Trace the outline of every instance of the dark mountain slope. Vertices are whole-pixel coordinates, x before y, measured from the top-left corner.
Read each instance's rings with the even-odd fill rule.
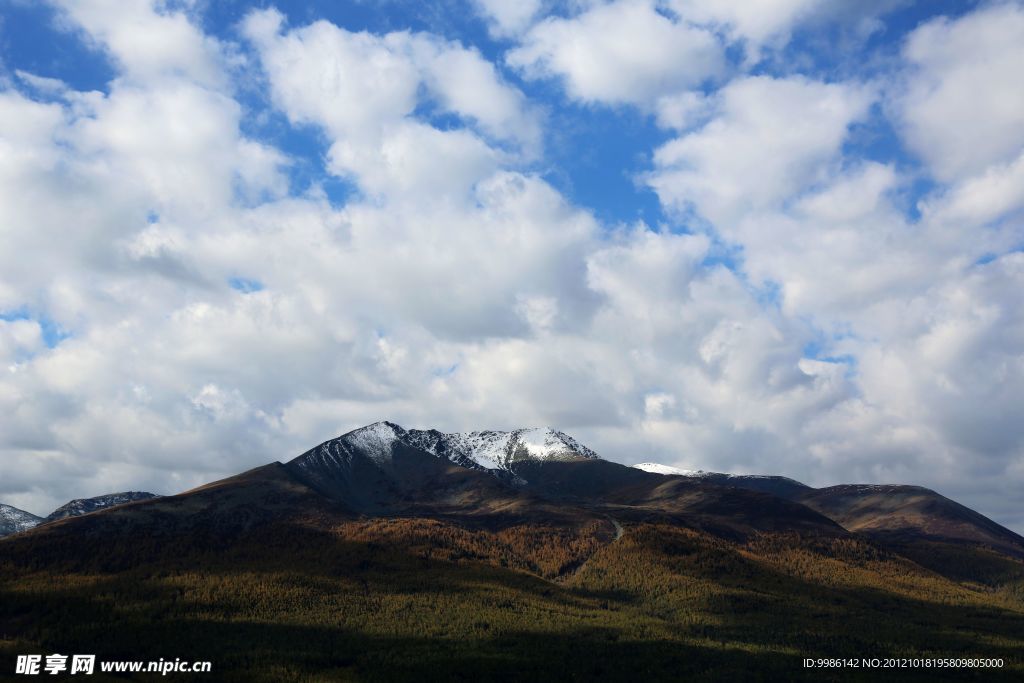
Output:
[[[501,525],[523,521],[539,522],[549,525],[579,525],[604,518],[573,505],[555,504],[514,482],[508,471],[456,465],[445,457],[409,444],[404,430],[390,423],[376,423],[323,443],[283,465],[289,473],[326,497],[340,502],[353,511],[370,516],[393,516],[456,519],[463,523]]]
[[[634,467],[672,481],[702,482],[766,493],[800,504],[832,520],[850,532],[855,532],[879,542],[906,550],[909,542],[923,541],[987,547],[1024,558],[1024,538],[981,514],[926,488],[902,485],[843,485],[816,489],[786,477],[738,475],[681,470],[655,463],[644,463]],[[941,552],[945,556],[950,557],[950,552]]]
[[[354,513],[327,499],[297,480],[280,463],[274,463],[173,496],[155,497],[101,509],[90,514],[63,518],[35,527],[31,532],[6,540],[26,555],[61,556],[66,560],[88,562],[93,558],[120,556],[120,561],[132,563],[218,545],[238,534],[259,526],[301,523],[310,520],[334,520],[351,518]],[[96,547],[111,547],[108,553],[96,553]]]
[[[843,485],[807,491],[796,497],[798,501],[832,519],[848,530],[889,542],[903,542],[911,539],[940,540],[989,546],[1024,558],[1024,538],[973,510],[926,488],[914,486],[872,485]]]
[[[699,478],[706,482],[724,486],[729,486],[766,493],[796,501],[800,495],[813,489],[798,481],[786,477],[766,475],[737,475],[717,473],[702,473]]]
[[[665,514],[677,523],[733,535],[772,530],[784,530],[843,535],[844,531],[830,519],[800,504],[768,494],[732,486],[721,486],[700,478],[659,475],[604,460],[597,459],[557,462],[515,462],[511,470],[525,482],[524,488],[546,498],[595,507],[626,519],[652,519]]]
[[[130,491],[102,495],[90,498],[73,500],[58,508],[46,517],[44,521],[49,522],[70,517],[84,515],[101,509],[132,502],[157,498],[157,495],[147,492]]]

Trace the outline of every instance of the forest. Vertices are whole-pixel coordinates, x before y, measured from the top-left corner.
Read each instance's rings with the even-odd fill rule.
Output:
[[[942,680],[1019,680],[1024,671],[1024,562],[978,548],[944,547],[957,561],[931,567],[865,540],[790,533],[759,533],[734,541],[668,522],[630,522],[617,540],[609,524],[592,523],[571,529],[524,524],[486,530],[423,517],[343,520],[329,525],[270,523],[236,533],[104,540],[85,534],[56,546],[37,534],[4,544],[0,564],[0,652],[12,671],[14,655],[29,652],[96,653],[100,659],[187,659],[213,661],[214,674],[176,675],[176,680],[272,681],[513,680],[878,680],[879,671],[803,669],[804,657],[1002,657],[1004,668],[944,670]],[[932,669],[899,670],[899,680],[936,680]],[[942,557],[935,547],[917,550],[928,558]]]

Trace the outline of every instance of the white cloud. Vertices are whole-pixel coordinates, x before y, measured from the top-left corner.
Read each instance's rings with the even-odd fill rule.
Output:
[[[0,372],[17,372],[19,363],[28,360],[32,355],[43,348],[42,331],[37,321],[22,319],[6,320],[0,318]]]
[[[33,89],[43,94],[51,96],[55,96],[63,94],[67,89],[67,85],[58,79],[39,76],[22,70],[16,70],[15,73],[18,79]]]
[[[408,34],[398,33],[380,37],[366,33],[352,33],[324,21],[282,34],[283,16],[274,9],[249,14],[242,25],[245,35],[256,44],[276,102],[293,122],[322,124],[334,137],[373,133],[377,129],[402,119],[415,109],[420,79],[417,66],[403,53]]]
[[[713,113],[714,100],[700,92],[694,91],[686,91],[664,96],[658,99],[656,105],[656,118],[658,125],[663,128],[681,131],[692,128],[705,122],[707,117]]]
[[[441,131],[428,125],[409,121],[394,124],[375,146],[359,136],[341,138],[330,147],[328,168],[335,175],[355,178],[365,193],[399,202],[410,196],[420,199],[435,198],[442,201],[468,197],[473,185],[484,176],[497,169],[498,155],[478,137],[465,130]],[[442,174],[437,171],[439,167],[446,169]]]
[[[130,80],[144,81],[166,76],[181,77],[208,86],[226,85],[227,79],[221,68],[221,50],[218,41],[206,36],[194,26],[183,12],[167,10],[161,0],[54,0],[54,4],[61,9],[69,26],[83,31],[87,39],[104,47],[117,62],[122,76]]]
[[[920,481],[950,493],[959,488],[979,502],[982,488],[1005,490],[1002,478],[1019,462],[1024,433],[1013,417],[1021,347],[1011,293],[1019,287],[1021,229],[1019,145],[1009,136],[997,154],[975,149],[979,162],[938,177],[946,180],[920,202],[921,219],[907,217],[903,203],[911,179],[891,165],[857,159],[845,150],[851,124],[864,119],[876,91],[863,85],[817,83],[803,78],[737,78],[711,97],[684,95],[662,99],[659,122],[682,133],[656,151],[649,180],[665,206],[685,219],[691,211],[706,219],[705,229],[739,249],[741,269],[754,286],[775,289],[782,319],[810,323],[780,332],[793,343],[801,332],[816,335],[813,353],[828,360],[802,359],[796,365],[810,380],[779,385],[752,407],[736,402],[735,393],[765,391],[770,376],[736,372],[758,357],[754,348],[730,355],[752,317],[726,319],[696,347],[708,371],[721,372],[718,364],[736,358],[725,392],[716,393],[713,381],[702,388],[701,397],[719,396],[718,413],[746,416],[733,433],[760,428],[759,449],[785,448],[787,434],[826,471],[846,481]],[[934,124],[935,155],[964,148],[955,115],[961,103],[948,107],[937,97],[926,119]],[[1001,102],[985,95],[971,102],[978,122],[995,121],[994,130],[975,127],[970,135],[1000,135]],[[683,420],[649,419],[645,424],[653,438],[696,439]],[[971,73],[975,58],[945,52],[953,84],[962,68]],[[929,93],[919,62],[907,91]],[[930,30],[958,30],[940,22],[911,36],[909,45],[921,45]],[[961,19],[957,26],[978,26],[994,9]],[[906,118],[903,130],[910,136],[922,121]],[[684,467],[701,465],[691,455],[676,462]],[[1000,55],[989,78],[999,78]],[[1006,505],[998,513],[1013,516]]]
[[[541,133],[537,115],[527,106],[525,98],[520,92],[502,82],[494,66],[475,51],[423,39],[413,44],[414,58],[424,65],[426,86],[435,94],[442,108],[470,118],[478,123],[487,135],[498,140],[517,141],[530,153],[538,151]]]
[[[701,128],[664,144],[654,153],[655,171],[647,178],[664,205],[683,211],[691,206],[724,230],[741,215],[750,210],[768,208],[808,186],[828,179],[850,125],[865,115],[872,100],[870,89],[856,85],[819,83],[799,76],[781,79],[760,76],[735,79],[715,95],[716,115]]]
[[[517,295],[516,311],[528,324],[536,332],[541,333],[549,331],[556,321],[558,313],[558,301],[551,297],[522,295]]]
[[[423,103],[421,87],[428,93],[427,102],[476,124],[485,135],[517,145],[528,154],[537,153],[540,142],[538,114],[529,107],[520,91],[504,83],[493,66],[474,50],[425,34],[396,32],[381,36],[350,32],[324,21],[283,32],[283,17],[275,9],[251,13],[243,23],[244,34],[257,46],[277,104],[293,121],[322,125],[333,138],[370,147]]]
[[[927,198],[922,204],[922,211],[927,218],[936,222],[952,224],[962,227],[987,225],[1015,212],[1024,207],[1024,151],[1016,159],[1006,164],[994,164],[981,173],[954,184],[935,196]]]
[[[542,0],[518,0],[511,2],[504,0],[474,0],[474,4],[481,15],[487,19],[491,34],[498,38],[514,36],[524,31],[532,22],[542,8]]]
[[[784,41],[795,24],[811,15],[822,4],[821,0],[670,0],[667,4],[680,16],[695,23],[721,26],[735,38],[749,41],[755,48],[772,39]]]
[[[745,56],[745,66],[750,67],[769,57],[782,64],[793,58],[780,55],[781,50],[789,44],[794,33],[802,29],[808,30],[813,36],[816,29],[826,28],[837,32],[830,39],[838,42],[838,50],[854,54],[866,38],[886,28],[880,17],[899,6],[910,4],[911,0],[666,0],[665,5],[685,21],[715,30],[729,43],[742,45]],[[830,49],[819,43],[815,49]]]
[[[609,4],[598,4],[571,18],[550,17],[532,27],[523,37],[521,44],[506,55],[508,63],[533,78],[554,77],[563,79],[569,96],[583,101],[612,104],[623,103],[650,105],[657,98],[717,77],[724,71],[724,50],[711,32],[671,19],[658,11],[653,2],[642,0],[619,0]]]
[[[1007,164],[1017,158],[1024,147],[1024,88],[1020,88],[1020,66],[1024,61],[1024,9],[1017,3],[993,3],[956,20],[935,19],[916,29],[907,40],[902,54],[909,64],[903,89],[894,102],[894,108],[902,126],[902,132],[913,151],[923,158],[936,178],[944,183],[980,173],[993,164]]]

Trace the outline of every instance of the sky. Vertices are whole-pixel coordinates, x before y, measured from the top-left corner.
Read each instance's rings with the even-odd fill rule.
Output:
[[[274,460],[287,460],[318,443],[377,419],[446,431],[551,426],[568,432],[610,460],[739,473],[780,474],[817,486],[845,483],[909,483],[930,487],[1024,533],[1024,170],[1024,3],[885,0],[499,0],[260,2],[189,0],[0,0],[0,449],[0,501],[43,515],[70,499],[129,489],[173,493]]]

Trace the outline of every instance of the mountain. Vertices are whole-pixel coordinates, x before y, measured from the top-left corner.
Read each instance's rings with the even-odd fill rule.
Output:
[[[612,515],[623,520],[660,518],[733,535],[780,528],[833,535],[843,530],[825,516],[790,501],[712,482],[665,481],[663,477],[602,459],[596,453],[565,434],[554,429],[522,429],[509,432],[478,432],[447,434],[433,430],[407,430],[391,422],[377,422],[323,443],[285,465],[300,481],[362,514],[424,514],[483,518],[500,514],[526,516],[532,520],[591,520]]]
[[[0,652],[48,651],[53,642],[108,660],[155,660],[171,651],[214,662],[218,680],[252,683],[282,680],[637,680],[821,680],[821,672],[803,666],[803,658],[921,658],[971,652],[1005,660],[1005,669],[983,671],[985,680],[1018,679],[1024,672],[1024,560],[1010,552],[908,531],[906,539],[879,532],[902,518],[958,515],[982,524],[959,508],[935,507],[921,491],[877,490],[878,499],[811,487],[780,477],[662,474],[605,460],[555,429],[451,434],[381,422],[340,435],[284,463],[275,462],[175,495],[151,498],[60,519],[0,540],[0,633],[16,634],[0,643]],[[934,680],[934,671],[906,669],[906,680]],[[767,485],[792,497],[759,490]]]
[[[598,458],[597,454],[565,433],[549,428],[530,428],[511,431],[477,431],[461,433],[446,433],[435,430],[407,430],[392,422],[382,421],[352,431],[318,446],[314,451],[325,448],[343,451],[360,451],[378,463],[388,461],[395,443],[421,450],[465,468],[483,470],[498,474],[510,472],[514,463],[525,461],[555,461]],[[295,460],[301,460],[308,453]]]
[[[378,422],[327,441],[288,462],[284,467],[298,480],[327,497],[358,513],[371,515],[400,514],[458,515],[482,518],[491,515],[547,514],[554,518],[561,516],[560,511],[513,484],[514,476],[506,467],[525,458],[569,458],[568,447],[552,435],[549,441],[523,439],[519,433],[483,432],[468,434],[444,434],[434,431],[406,430],[391,422]]]
[[[84,515],[95,511],[114,506],[158,497],[157,495],[147,492],[129,491],[125,492],[113,493],[85,499],[75,499],[56,509],[45,518],[45,523],[66,518]]]
[[[154,493],[129,491],[127,492],[114,493],[85,499],[75,499],[56,509],[46,517],[42,518],[11,506],[0,504],[0,537],[24,531],[40,525],[67,518],[79,516],[114,506],[137,501],[146,500],[158,497]]]
[[[0,504],[0,537],[16,533],[30,529],[42,522],[43,519],[30,513],[8,505]]]
[[[649,472],[768,493],[800,504],[832,520],[847,530],[890,544],[898,543],[905,551],[909,542],[938,541],[989,547],[1024,558],[1024,538],[973,510],[926,488],[906,485],[842,485],[816,489],[787,477],[759,475],[737,475],[680,469],[655,463],[642,463],[633,467]]]
[[[938,540],[983,545],[1024,557],[1024,538],[973,510],[926,488],[916,486],[876,485],[842,485],[818,489],[809,489],[796,498],[799,502],[833,519],[847,529],[877,539],[892,542],[905,542],[909,540]]]
[[[686,470],[660,464],[647,462],[634,465],[632,467],[648,472],[664,475],[673,475],[689,477],[724,486],[730,486],[768,493],[789,499],[794,499],[805,491],[810,491],[811,487],[790,478],[774,475],[737,475],[725,473],[709,472],[702,470]]]

